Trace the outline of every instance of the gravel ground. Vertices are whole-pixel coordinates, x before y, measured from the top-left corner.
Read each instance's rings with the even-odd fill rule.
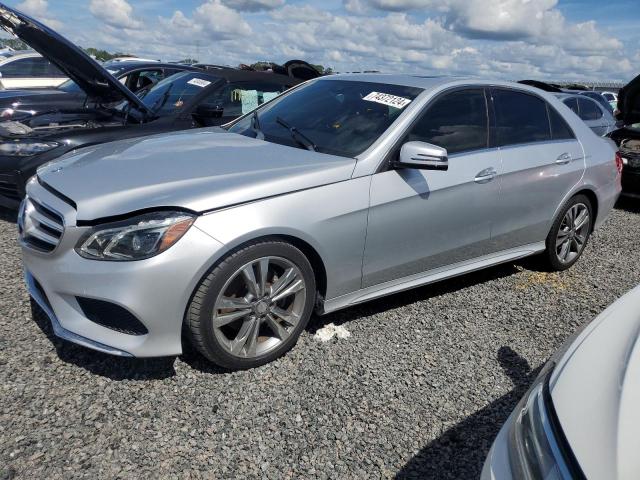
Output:
[[[15,225],[0,216],[0,478],[301,478],[477,478],[493,438],[538,369],[567,336],[640,281],[640,257],[635,253],[640,233],[640,209],[629,202],[615,210],[605,226],[596,233],[582,259],[572,270],[559,274],[540,273],[530,261],[506,265],[398,295],[316,319],[291,353],[270,365],[246,372],[226,373],[214,369],[193,352],[171,359],[128,360],[109,357],[54,339],[46,321],[31,312],[29,298],[23,286]],[[314,331],[330,323],[345,327],[352,336],[323,343],[313,338]]]

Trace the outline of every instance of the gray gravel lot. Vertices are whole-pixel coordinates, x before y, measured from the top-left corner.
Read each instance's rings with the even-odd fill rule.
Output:
[[[538,271],[530,260],[506,265],[398,295],[316,319],[291,353],[270,365],[246,372],[226,373],[214,369],[192,351],[177,359],[129,360],[110,357],[53,339],[47,322],[33,313],[23,284],[15,228],[6,214],[0,215],[0,478],[309,478],[476,478],[493,438],[541,364],[578,327],[640,281],[640,256],[636,253],[640,230],[640,208],[628,201],[615,211],[605,226],[596,233],[582,259],[570,271],[555,275]],[[330,322],[345,326],[353,336],[323,344],[312,338],[314,331]]]

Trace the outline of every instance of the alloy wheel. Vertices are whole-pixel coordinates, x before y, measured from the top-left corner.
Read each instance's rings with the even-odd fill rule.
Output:
[[[306,285],[300,269],[289,260],[279,257],[262,257],[246,264],[236,271],[225,284],[217,298],[214,306],[212,318],[215,336],[226,351],[232,355],[244,358],[255,358],[272,350],[284,342],[292,333],[303,315],[306,299]]]
[[[556,241],[556,254],[559,261],[564,264],[572,263],[581,253],[586,243],[591,226],[591,221],[588,207],[582,203],[577,203],[569,208],[564,217],[557,234]]]

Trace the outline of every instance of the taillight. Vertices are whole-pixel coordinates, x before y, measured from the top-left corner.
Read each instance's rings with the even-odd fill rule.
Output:
[[[616,166],[618,173],[621,173],[623,168],[623,160],[621,156],[620,152],[616,152],[615,159]]]

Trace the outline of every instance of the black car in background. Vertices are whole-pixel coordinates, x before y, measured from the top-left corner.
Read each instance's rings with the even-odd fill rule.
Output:
[[[36,171],[39,166],[75,149],[111,141],[197,127],[215,126],[228,122],[270,100],[302,80],[278,74],[217,67],[179,72],[159,82],[138,96],[79,48],[47,27],[20,12],[0,4],[0,27],[20,38],[47,58],[73,80],[86,95],[97,100],[91,107],[48,111],[28,118],[20,122],[14,120],[0,121],[0,206],[16,209],[23,196],[26,182]]]
[[[12,119],[20,121],[32,116],[47,112],[59,110],[75,110],[85,108],[95,108],[99,106],[102,98],[89,96],[81,87],[72,80],[68,80],[59,86],[54,88],[9,90],[0,91],[0,120]],[[103,64],[106,70],[133,92],[138,92],[153,85],[163,79],[181,71],[196,71],[200,69],[190,66],[155,62],[124,61],[111,64]]]
[[[622,180],[622,195],[640,198],[640,74],[619,91],[618,98],[616,117],[624,126],[608,135],[618,146],[623,163]]]

